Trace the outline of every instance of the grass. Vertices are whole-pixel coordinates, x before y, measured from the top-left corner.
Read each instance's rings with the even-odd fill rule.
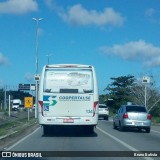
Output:
[[[158,124],[156,123],[160,124],[160,117],[152,117],[152,122]]]
[[[8,130],[13,128],[19,123],[15,121],[12,122],[9,122],[4,124],[0,126],[0,136],[3,136],[1,135],[7,134]]]
[[[7,134],[7,130],[3,128],[1,128],[0,131],[0,136]]]
[[[0,136],[2,136],[12,131],[12,132],[15,131],[19,131],[26,127],[31,126],[37,122],[38,121],[34,118],[32,118],[28,121],[27,117],[26,119],[25,117],[24,119],[13,121],[5,123],[4,124],[0,126]]]
[[[14,121],[10,121],[10,122],[5,123],[0,126],[4,128],[4,129],[12,127],[13,127],[19,122]]]

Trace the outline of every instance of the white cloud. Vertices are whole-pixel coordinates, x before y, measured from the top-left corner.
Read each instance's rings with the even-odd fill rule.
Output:
[[[139,61],[143,63],[143,65],[150,67],[153,67],[160,66],[160,48],[153,45],[154,44],[148,43],[147,43],[143,40],[138,40],[140,41],[135,41],[131,42],[121,45],[122,44],[117,44],[112,47],[106,46],[101,47],[100,49],[105,53],[108,55],[117,56],[123,59],[133,61]]]
[[[8,60],[1,52],[0,54],[0,65],[4,65],[8,64]]]
[[[160,17],[159,19],[160,15],[160,10],[158,10],[153,8],[149,8],[145,11],[145,15],[151,23],[157,24],[158,23],[159,25],[160,21]]]
[[[63,8],[57,5],[55,1],[56,0],[45,0],[45,3],[48,8],[54,10],[56,12],[62,12],[60,10],[62,9],[63,11]]]
[[[33,82],[34,78],[34,75],[33,74],[28,72],[29,73],[26,73],[24,77],[26,81],[31,82]]]
[[[0,2],[0,14],[22,14],[30,12],[37,11],[38,9],[38,5],[36,1],[34,0],[7,0],[3,2]]]
[[[4,85],[4,83],[1,79],[0,81],[0,87],[1,89]]]
[[[53,4],[53,0],[45,0],[46,5],[50,8],[52,8]]]
[[[157,11],[153,8],[149,8],[145,11],[145,15],[149,17],[154,16],[152,15],[156,15],[155,14]]]
[[[84,25],[82,26],[89,25],[103,26],[108,25],[119,26],[123,25],[124,21],[125,18],[121,16],[121,14],[117,12],[112,8],[104,8],[104,10],[103,11],[89,10],[88,10],[85,8],[80,4],[77,4],[73,6],[69,8],[68,8],[67,12],[63,10],[59,6],[59,10],[58,11],[58,7],[55,7],[59,14],[63,19],[65,21],[71,24],[78,25]]]

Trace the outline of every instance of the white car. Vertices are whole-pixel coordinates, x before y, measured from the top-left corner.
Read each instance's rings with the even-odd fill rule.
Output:
[[[99,118],[103,118],[104,120],[108,120],[109,116],[109,111],[108,107],[104,104],[99,104]]]

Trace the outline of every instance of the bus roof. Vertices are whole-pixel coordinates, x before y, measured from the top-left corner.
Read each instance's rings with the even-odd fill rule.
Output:
[[[45,65],[45,68],[91,68],[94,67],[90,65],[76,64],[52,64],[50,65]]]

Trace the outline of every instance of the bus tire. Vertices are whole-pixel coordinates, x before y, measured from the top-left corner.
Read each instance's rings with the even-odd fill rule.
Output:
[[[43,127],[43,135],[47,135],[48,133],[48,127],[49,126],[45,125]]]
[[[94,132],[94,126],[87,126],[87,133],[89,134],[93,134]]]

